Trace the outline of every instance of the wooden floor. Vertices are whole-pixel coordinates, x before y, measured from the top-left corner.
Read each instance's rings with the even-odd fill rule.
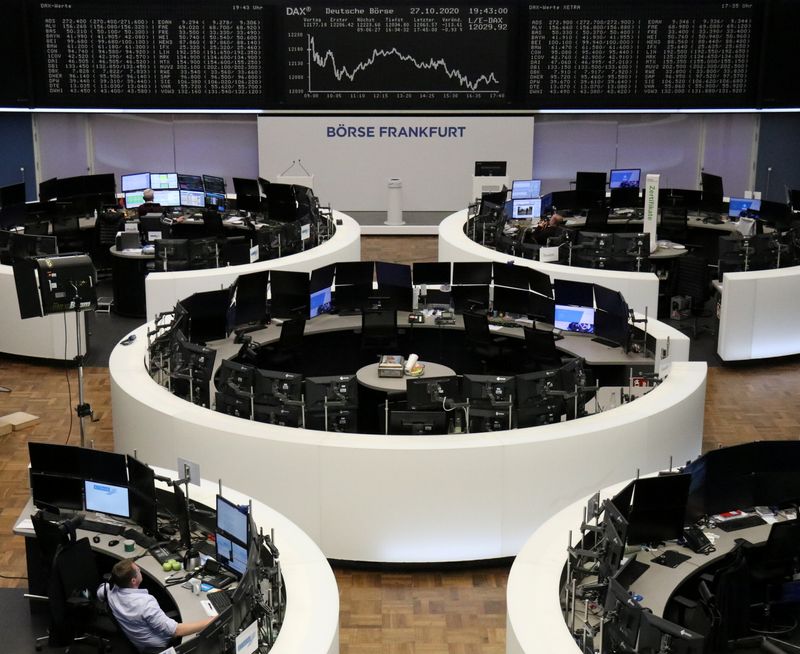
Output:
[[[505,591],[508,567],[494,567],[406,572],[355,570],[335,567],[341,602],[340,627],[340,654],[498,654],[505,651]],[[22,410],[40,416],[41,422],[36,426],[0,437],[0,573],[0,587],[26,588],[25,580],[4,578],[25,575],[23,539],[11,535],[11,529],[27,499],[27,442],[31,440],[78,444],[80,439],[76,417],[69,437],[70,416],[77,401],[77,371],[15,361],[0,357],[0,384],[13,388],[10,394],[0,393],[0,415]],[[797,409],[800,392],[800,357],[782,360],[709,369],[705,418],[704,449],[759,439],[800,439],[800,413]],[[113,449],[109,380],[106,368],[90,368],[85,371],[86,399],[95,411],[96,422],[86,421],[86,435],[100,449]],[[436,260],[436,238],[364,237],[361,258],[387,261]]]

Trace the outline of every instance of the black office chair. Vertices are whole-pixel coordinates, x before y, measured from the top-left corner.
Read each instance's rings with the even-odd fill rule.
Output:
[[[304,330],[306,322],[305,318],[294,318],[289,320],[285,320],[281,326],[281,332],[278,343],[261,347],[258,356],[259,362],[278,369],[288,365],[294,366],[298,371],[301,367],[300,359],[302,354]]]
[[[487,314],[468,312],[464,311],[463,317],[465,332],[465,346],[468,352],[477,357],[481,363],[484,373],[491,365],[495,365],[509,353],[508,340],[504,337],[496,337],[491,334]]]
[[[170,228],[170,238],[175,239],[181,238],[192,239],[203,238],[207,236],[205,224],[183,223],[173,222]]]
[[[66,647],[68,653],[72,645],[79,643],[92,643],[99,654],[110,651],[110,638],[118,632],[111,620],[103,614],[101,603],[96,597],[96,590],[101,580],[88,538],[83,538],[76,541],[72,540],[59,546],[54,556],[48,589],[48,596],[50,619],[48,638],[50,646]],[[41,650],[41,644],[37,642],[36,649]]]
[[[59,252],[67,252],[82,251],[85,249],[80,229],[78,216],[59,216],[52,221],[52,234],[57,237]]]
[[[361,314],[362,318],[361,351],[371,355],[390,354],[395,353],[399,348],[399,343],[397,323],[397,310],[393,307],[382,307],[380,308],[364,308]]]
[[[663,207],[661,210],[661,217],[660,222],[657,227],[658,238],[685,244],[688,236],[688,225],[687,208],[685,207]]]
[[[526,359],[532,371],[554,369],[559,368],[562,364],[561,352],[556,348],[555,341],[555,336],[552,331],[544,331],[529,327],[523,327],[525,342]]]
[[[219,239],[224,238],[225,234],[225,228],[224,228],[221,214],[215,211],[207,210],[203,212],[203,222],[207,236]]]

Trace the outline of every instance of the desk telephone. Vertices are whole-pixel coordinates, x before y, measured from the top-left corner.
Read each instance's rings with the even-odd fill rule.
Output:
[[[708,538],[700,528],[696,526],[689,526],[684,529],[683,539],[687,547],[688,547],[697,553],[708,554],[712,552],[716,549]]]

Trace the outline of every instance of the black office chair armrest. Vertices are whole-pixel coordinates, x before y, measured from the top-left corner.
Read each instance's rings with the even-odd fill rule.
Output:
[[[673,597],[672,601],[680,607],[682,611],[694,610],[698,607],[699,603],[684,596],[679,595]]]

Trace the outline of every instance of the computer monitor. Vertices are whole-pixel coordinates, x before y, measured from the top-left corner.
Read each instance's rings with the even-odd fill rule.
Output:
[[[501,286],[495,286],[493,293],[493,309],[498,312],[527,317],[530,312],[530,295],[529,291]]]
[[[532,319],[549,325],[553,325],[555,320],[555,304],[553,299],[536,293],[529,293],[529,311],[528,316]]]
[[[572,305],[584,307],[594,307],[594,297],[593,284],[585,282],[578,282],[559,279],[555,279],[553,283],[555,302],[560,305]]]
[[[638,652],[636,646],[641,622],[644,611],[642,607],[618,581],[611,576],[608,581],[604,605],[604,615],[609,618],[605,623],[605,628],[603,636],[603,653],[622,652]]]
[[[55,475],[62,475],[79,477],[81,473],[81,455],[83,447],[31,441],[28,445],[31,469],[31,473],[43,473]]]
[[[57,243],[57,237],[11,232],[8,238],[8,247],[9,253],[12,258],[21,258],[57,254],[58,250]]]
[[[297,428],[303,426],[303,411],[302,407],[298,405],[276,404],[255,404],[253,417],[256,421],[268,424]]]
[[[627,352],[630,332],[630,326],[627,315],[616,313],[612,313],[600,310],[594,311],[594,330],[595,340],[612,347],[621,347]]]
[[[186,313],[186,334],[188,339],[195,343],[204,344],[209,341],[220,340],[226,338],[226,329],[227,315],[230,301],[228,289],[197,292],[179,302]],[[156,241],[156,250],[164,241]]]
[[[344,285],[337,283],[335,290],[335,299],[334,303],[337,310],[341,312],[355,312],[359,311],[368,304],[369,298],[373,293],[372,286],[360,284]]]
[[[225,195],[225,183],[224,178],[216,176],[204,175],[202,176],[203,184],[206,193],[215,193]]]
[[[633,188],[612,188],[611,190],[608,204],[610,208],[635,208],[643,206],[643,199],[640,195],[640,191],[638,187]]]
[[[253,390],[255,404],[277,404],[287,400],[300,401],[304,390],[303,376],[295,373],[269,370],[257,368],[254,373],[254,383]]]
[[[732,218],[738,218],[744,213],[751,216],[760,212],[761,206],[761,199],[745,198],[738,198],[730,197],[728,215]]]
[[[336,281],[336,285],[347,285],[356,284],[372,286],[374,274],[374,261],[352,261],[350,262],[340,262],[336,264],[336,272],[335,277]]]
[[[619,315],[624,315],[627,319],[627,305],[621,293],[618,291],[595,284],[593,286],[596,309]]]
[[[155,191],[158,190],[163,190],[178,189],[178,175],[175,173],[150,173],[150,182],[149,187]]]
[[[226,210],[226,198],[224,194],[214,193],[206,193],[205,202],[206,209],[213,210],[221,213]]]
[[[204,192],[205,188],[204,187],[202,176],[198,175],[178,174],[177,177],[178,186],[179,190]]]
[[[410,311],[412,307],[412,280],[411,265],[377,261],[375,265],[377,282],[379,295],[390,297],[397,310]]]
[[[242,575],[246,572],[248,557],[248,549],[244,546],[232,540],[222,533],[218,531],[215,535],[215,559],[219,563],[226,569],[238,576]]]
[[[171,348],[171,372],[186,375],[191,372],[192,378],[196,380],[210,380],[212,374],[217,353],[216,349],[207,347],[189,341],[182,332],[178,331],[173,333]]]
[[[525,268],[528,275],[529,287],[531,290],[539,294],[548,298],[553,298],[553,286],[550,278],[547,274],[532,268]]]
[[[500,431],[504,431],[509,429],[511,425],[511,407],[478,407],[470,408],[469,417],[469,433],[476,433]]]
[[[88,480],[84,480],[85,505],[86,511],[93,511],[126,518],[130,518],[130,507],[127,487]]]
[[[144,203],[143,191],[139,190],[135,191],[129,191],[124,193],[125,208],[130,209],[136,208]]]
[[[451,282],[451,262],[414,262],[412,265],[412,273],[414,286],[423,284],[432,285],[449,285]]]
[[[45,510],[62,509],[74,511],[79,511],[83,509],[83,480],[77,477],[31,473],[30,477],[31,491],[34,506]]]
[[[613,257],[637,257],[644,258],[649,256],[650,250],[650,233],[614,233],[612,249],[613,248]]]
[[[395,435],[440,435],[448,433],[448,414],[444,411],[395,410],[390,412],[389,419],[389,433]]]
[[[308,317],[310,313],[310,281],[308,273],[280,270],[272,270],[270,279],[271,301],[271,313],[273,317],[282,318],[293,318],[300,314],[304,317]]]
[[[482,215],[490,215],[503,208],[508,194],[508,190],[504,185],[501,191],[485,192],[481,194],[479,213]]]
[[[234,394],[229,390],[225,393],[217,392],[215,396],[215,411],[240,418],[251,419],[253,415],[253,409],[250,397]]]
[[[333,311],[332,292],[333,281],[336,267],[336,263],[312,270],[309,284],[310,292],[310,310],[309,317],[313,318],[326,313]]]
[[[203,191],[187,190],[180,189],[179,194],[179,198],[180,206],[189,207],[204,208],[206,204],[206,198]]]
[[[252,365],[242,364],[227,359],[223,359],[217,372],[215,383],[217,389],[222,392],[230,394],[245,393],[250,394],[253,388],[255,372],[256,368]]]
[[[636,649],[637,654],[659,654],[666,652],[673,654],[702,654],[705,650],[705,637],[684,627],[657,616],[649,612],[643,612],[639,629],[639,637]]]
[[[492,262],[453,262],[453,279],[452,283],[457,285],[462,284],[472,285],[477,284],[490,284],[492,277]]]
[[[124,454],[86,448],[80,448],[80,476],[85,479],[123,486],[128,484],[128,470],[126,458]]]
[[[577,193],[595,193],[599,192],[604,194],[606,185],[606,172],[576,172],[576,178],[575,189]]]
[[[246,506],[240,507],[220,495],[216,495],[216,531],[226,535],[244,546],[249,542],[249,513]]]
[[[495,286],[503,286],[518,289],[528,290],[530,282],[530,269],[524,266],[495,261],[493,264],[493,278]]]
[[[630,509],[628,515],[628,528],[626,538],[628,545],[636,545],[656,543],[680,538],[683,534],[684,523],[691,479],[690,474],[674,474],[636,479]]]
[[[539,198],[541,194],[541,180],[537,179],[532,179],[528,180],[514,180],[512,183],[511,200],[523,199]]]
[[[595,312],[593,308],[582,306],[578,306],[555,304],[554,327],[561,330],[575,333],[594,334]]]
[[[436,377],[417,379],[410,378],[406,380],[406,391],[408,408],[414,410],[442,409],[445,399],[449,399],[459,403],[462,399],[461,386],[461,380],[459,376],[452,376]]]
[[[515,380],[514,376],[500,376],[465,374],[463,378],[463,395],[470,400],[470,405],[487,406],[505,405],[512,401],[516,391]]]
[[[128,192],[135,191],[141,191],[150,187],[150,172],[144,172],[142,173],[138,173],[121,175],[121,191],[127,195]]]
[[[541,206],[542,202],[540,198],[531,198],[529,199],[520,199],[512,201],[511,218],[521,220],[535,220],[540,218],[542,214]]]
[[[723,182],[722,177],[703,172],[701,174],[701,187],[702,191],[701,200],[701,207],[706,210],[715,211],[721,210],[723,205]]]
[[[39,183],[38,192],[38,197],[41,202],[46,202],[56,198],[58,186],[56,177],[54,177]],[[5,202],[0,202],[0,207],[5,206]]]
[[[154,190],[154,202],[164,207],[179,207],[181,204],[180,192],[176,189],[172,190]]]
[[[265,325],[267,320],[267,291],[269,276],[269,271],[261,271],[239,276],[230,288],[230,302],[228,312],[226,328],[228,335],[237,328],[247,325]]]
[[[311,377],[305,378],[305,403],[307,412],[324,412],[326,404],[329,408],[352,408],[358,405],[358,385],[355,375],[336,375],[338,376]]]
[[[640,181],[641,169],[611,169],[609,176],[609,189],[632,188],[639,189],[640,185]]]
[[[516,389],[515,404],[519,409],[527,405],[544,404],[553,401],[554,396],[548,394],[552,392],[561,391],[561,377],[558,369],[553,369],[521,374],[516,376]]]
[[[481,285],[460,285],[451,287],[451,294],[454,307],[456,312],[473,311],[480,311],[485,312],[489,306],[489,284]]]
[[[131,517],[147,534],[152,536],[158,533],[156,490],[155,483],[155,472],[148,466],[128,454],[127,459],[129,496]]]
[[[603,536],[603,544],[599,561],[598,572],[598,576],[602,579],[608,579],[614,576],[619,569],[625,550],[625,539],[618,531],[613,521],[607,519],[602,522]]]

